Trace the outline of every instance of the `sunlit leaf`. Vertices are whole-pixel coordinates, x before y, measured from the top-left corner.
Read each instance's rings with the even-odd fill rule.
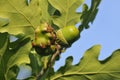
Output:
[[[50,16],[48,10],[50,9],[51,11],[52,7],[51,8],[49,8],[48,0],[38,0],[39,1],[39,8],[41,12],[40,22],[47,22],[47,23],[50,23]],[[49,9],[48,9],[49,8]]]
[[[68,57],[66,60],[66,62],[65,66],[62,67],[50,77],[50,80],[79,80],[77,79],[82,80],[119,80],[120,78],[120,63],[119,65],[120,57],[120,49],[119,49],[115,51],[114,51],[112,55],[106,59],[102,61],[100,61],[98,60],[98,56],[100,52],[100,45],[95,45],[97,46],[94,46],[86,51],[84,55],[78,64],[74,65],[72,65],[73,58],[72,57]]]
[[[48,0],[53,7],[54,7],[60,12],[60,16],[53,16],[53,20],[54,24],[61,28],[66,26],[73,25],[74,25],[80,21],[80,19],[81,13],[77,13],[76,10],[83,2],[85,0]]]
[[[41,11],[39,9],[38,0],[31,0],[29,3],[29,5],[27,5],[27,1],[25,0],[0,0],[0,32],[9,32],[11,34],[24,34],[33,38],[34,36],[34,29],[38,26],[40,25],[40,18],[41,14],[40,16]],[[5,27],[2,26],[5,25],[7,26],[3,26]],[[5,24],[9,24],[7,25]]]
[[[1,18],[0,16],[0,27],[2,27],[8,24],[9,24],[9,19],[5,18]]]

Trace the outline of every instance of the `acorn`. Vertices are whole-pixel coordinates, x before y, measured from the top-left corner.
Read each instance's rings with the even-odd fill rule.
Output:
[[[58,43],[66,47],[70,47],[72,43],[76,41],[78,39],[79,39],[80,36],[79,31],[75,26],[67,26],[65,27],[64,27],[60,29],[56,32],[57,40]]]

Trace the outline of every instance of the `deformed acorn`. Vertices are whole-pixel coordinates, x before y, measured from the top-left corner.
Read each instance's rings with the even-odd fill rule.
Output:
[[[42,24],[36,28],[35,33],[35,38],[32,43],[34,45],[32,46],[37,46],[45,48],[45,47],[50,46],[52,42],[50,41],[55,41],[51,39],[55,39],[54,36],[55,35],[53,31],[53,28],[49,25],[47,23],[43,23],[45,24]]]
[[[35,33],[35,38],[32,42],[32,44],[38,54],[45,55],[47,55],[53,53],[55,51],[55,47],[54,42],[55,44],[56,34],[54,32],[53,28],[49,25],[47,23],[43,23],[45,24],[42,24],[36,28]]]

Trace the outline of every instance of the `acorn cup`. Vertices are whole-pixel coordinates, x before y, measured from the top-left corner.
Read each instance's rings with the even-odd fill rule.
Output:
[[[56,32],[57,40],[57,42],[61,45],[66,47],[70,47],[72,44],[74,42],[78,39],[80,38],[79,30],[74,26],[67,26],[65,27],[64,27],[60,29]]]

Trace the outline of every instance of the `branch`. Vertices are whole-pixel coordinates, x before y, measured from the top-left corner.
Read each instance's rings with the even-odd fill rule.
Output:
[[[52,68],[54,62],[56,58],[56,57],[60,55],[61,51],[62,50],[60,45],[58,44],[56,44],[56,51],[51,57],[47,65],[47,68],[42,68],[42,69],[37,76],[36,80],[40,80],[44,74],[45,74],[50,70],[48,69]],[[46,76],[47,76],[47,75],[46,74]]]

